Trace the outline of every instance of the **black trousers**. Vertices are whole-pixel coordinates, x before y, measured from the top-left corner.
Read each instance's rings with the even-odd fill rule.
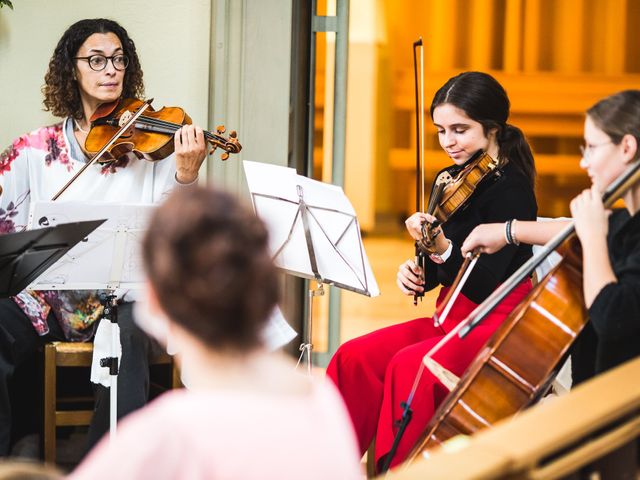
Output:
[[[63,333],[54,316],[50,314],[47,320],[51,332],[43,337],[38,336],[28,318],[11,299],[0,299],[0,456],[6,456],[10,452],[12,425],[12,378],[17,368],[31,360],[44,343],[56,340],[64,340]],[[132,303],[125,303],[118,306],[118,323],[121,331],[122,357],[118,379],[118,419],[143,406],[147,402],[149,386],[149,364],[148,360],[150,352],[158,348],[137,326],[133,320]],[[94,414],[88,437],[88,450],[109,430],[109,389],[101,386],[95,386],[96,401]],[[34,388],[29,390],[28,394],[36,394],[42,390],[36,386],[43,381],[39,378],[32,378]]]

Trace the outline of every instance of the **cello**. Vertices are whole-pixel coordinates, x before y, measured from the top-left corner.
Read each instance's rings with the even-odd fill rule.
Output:
[[[459,335],[464,336],[495,308],[497,304],[556,249],[563,258],[534,288],[515,310],[510,314],[452,389],[429,423],[406,461],[407,466],[421,457],[428,457],[431,449],[458,435],[470,435],[516,413],[538,401],[547,391],[571,346],[588,321],[582,290],[582,257],[574,226],[570,224],[553,238],[462,322]],[[603,196],[603,203],[607,209],[640,179],[640,162],[636,161],[608,187]]]

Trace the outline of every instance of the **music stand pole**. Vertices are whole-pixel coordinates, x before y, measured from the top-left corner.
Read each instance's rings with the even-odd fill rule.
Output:
[[[116,437],[117,423],[117,403],[118,401],[117,384],[119,369],[118,354],[120,342],[117,315],[117,299],[115,295],[108,295],[101,300],[104,306],[102,320],[111,322],[111,356],[100,359],[100,367],[109,367],[110,383],[110,430],[110,441],[114,442]]]
[[[305,326],[305,341],[302,342],[299,348],[300,356],[296,365],[296,369],[299,366],[306,352],[307,354],[307,362],[306,360],[308,374],[311,374],[312,358],[312,351],[313,347],[312,342],[312,329],[313,307],[313,298],[316,296],[323,296],[324,292],[323,283],[318,282],[318,288],[314,290],[311,286],[311,282],[309,285],[308,298],[307,324]]]

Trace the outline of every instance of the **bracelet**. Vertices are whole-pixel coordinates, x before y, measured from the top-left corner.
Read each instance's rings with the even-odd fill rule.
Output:
[[[519,246],[520,244],[519,240],[517,239],[515,231],[515,227],[517,219],[512,219],[510,226],[510,234],[513,244]]]
[[[515,235],[515,231],[514,226],[517,219],[511,219],[505,222],[505,237],[507,245],[520,245],[520,243],[517,239]]]
[[[513,244],[513,239],[511,233],[511,225],[513,221],[512,219],[505,221],[505,237],[507,245],[509,245]]]

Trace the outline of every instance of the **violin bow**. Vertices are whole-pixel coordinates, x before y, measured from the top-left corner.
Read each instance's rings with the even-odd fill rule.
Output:
[[[424,162],[424,57],[422,36],[413,43],[413,54],[415,89],[416,121],[416,211],[423,212],[425,207],[424,180],[425,175]],[[386,472],[389,468],[403,434],[412,417],[411,403],[423,369],[422,363],[410,394],[406,402],[400,402],[403,412],[398,431],[395,436],[392,446],[385,459],[381,472]],[[421,277],[424,281],[426,262],[426,254],[419,248],[419,239],[415,243],[415,264],[420,267],[422,272]],[[413,304],[417,307],[418,299],[424,298],[424,292],[414,292]],[[417,54],[418,48],[420,52],[420,64],[418,73]]]
[[[76,179],[88,168],[99,160],[115,142],[119,138],[133,126],[136,121],[149,106],[152,100],[148,100],[127,120],[107,143],[94,155],[92,159],[87,162],[83,166],[52,198],[52,201],[57,200]]]
[[[413,43],[413,51],[415,90],[416,120],[416,211],[424,212],[425,202],[424,182],[425,176],[424,153],[424,53],[422,37],[419,37],[419,39]],[[426,259],[426,255],[419,247],[419,241],[415,242],[415,262],[422,270],[421,278],[423,281],[425,277]],[[417,306],[418,298],[422,299],[424,296],[424,292],[414,292],[413,306]],[[416,50],[419,50],[420,56],[420,63],[418,72],[417,55]]]

